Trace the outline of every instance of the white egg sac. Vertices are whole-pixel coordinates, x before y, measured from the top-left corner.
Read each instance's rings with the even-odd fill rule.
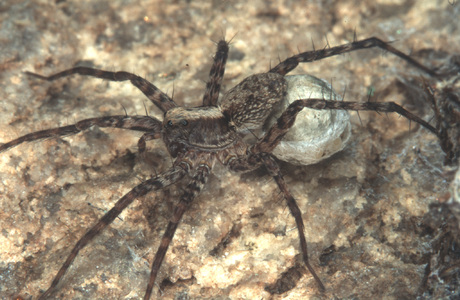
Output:
[[[278,146],[274,149],[273,154],[279,159],[293,164],[302,165],[307,165],[316,163],[331,156],[344,148],[347,144],[351,135],[351,126],[349,114],[346,110],[319,110],[304,108],[297,116],[295,123],[285,136]],[[336,94],[329,83],[323,80],[310,75],[294,75],[290,76],[285,76],[288,86],[286,97],[274,108],[272,113],[267,119],[264,125],[264,131],[268,130],[276,121],[276,120],[289,105],[296,100],[303,99],[319,99],[341,101],[342,97]]]

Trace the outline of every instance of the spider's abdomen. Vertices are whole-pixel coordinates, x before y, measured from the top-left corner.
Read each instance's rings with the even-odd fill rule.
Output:
[[[163,124],[163,139],[171,155],[175,158],[181,152],[191,148],[199,149],[205,151],[218,151],[230,147],[238,138],[234,131],[230,127],[228,120],[217,107],[208,106],[210,107],[200,107],[192,108],[176,107],[166,112]]]
[[[228,119],[232,122],[239,132],[243,132],[252,129],[261,128],[267,118],[271,112],[273,107],[281,101],[286,94],[287,84],[283,76],[275,73],[263,73],[253,75],[248,77],[225,94],[220,103],[221,110]]]

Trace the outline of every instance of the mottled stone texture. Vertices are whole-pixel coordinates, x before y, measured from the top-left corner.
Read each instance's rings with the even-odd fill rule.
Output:
[[[459,293],[459,263],[458,228],[448,209],[436,209],[449,198],[449,186],[456,172],[447,172],[443,165],[444,157],[435,136],[397,116],[368,113],[353,114],[353,134],[351,143],[344,151],[316,165],[300,167],[282,163],[282,171],[303,212],[312,263],[327,287],[325,295],[320,293],[311,276],[302,267],[294,222],[274,183],[263,169],[242,175],[217,167],[205,190],[192,206],[180,226],[162,267],[155,296],[164,299],[282,299],[334,298],[377,299],[449,297]],[[79,64],[112,70],[130,71],[146,77],[183,106],[200,105],[217,39],[233,39],[223,89],[228,90],[250,74],[266,71],[279,60],[302,50],[324,47],[327,39],[332,46],[352,41],[355,29],[358,39],[374,36],[393,41],[394,46],[431,66],[447,64],[450,57],[460,49],[459,4],[450,5],[448,1],[296,1],[39,1],[3,0],[0,4],[0,143],[33,131],[68,124],[89,117],[123,114],[145,114],[144,104],[151,115],[162,117],[141,93],[127,83],[116,83],[76,76],[48,83],[25,77],[25,70],[48,74]],[[151,142],[145,160],[137,155],[137,133],[95,128],[77,136],[28,144],[0,154],[0,299],[16,296],[35,298],[47,287],[73,245],[119,198],[142,180],[169,167],[172,162],[160,140]],[[139,199],[105,232],[82,251],[60,285],[55,297],[62,299],[138,299],[143,295],[154,253],[180,190],[179,186]],[[372,101],[395,101],[428,120],[433,115],[420,88],[422,74],[397,58],[378,50],[364,50],[300,67],[293,73],[307,73],[329,80],[340,95],[346,86],[345,100],[367,101],[368,90],[375,90]]]

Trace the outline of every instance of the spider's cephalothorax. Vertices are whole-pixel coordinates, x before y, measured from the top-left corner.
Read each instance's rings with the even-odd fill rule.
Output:
[[[171,155],[176,158],[179,154],[184,154],[191,150],[200,150],[204,151],[215,152],[229,148],[238,140],[238,137],[232,129],[227,119],[217,107],[209,107],[187,108],[177,107],[166,112],[163,123],[162,137]]]
[[[218,103],[221,83],[224,73],[229,48],[226,41],[219,41],[203,99],[203,105],[195,108],[178,107],[173,100],[144,78],[127,72],[112,72],[84,67],[75,67],[47,77],[29,72],[27,74],[41,79],[50,81],[73,74],[85,75],[115,81],[129,81],[146,95],[164,114],[163,122],[151,116],[134,116],[120,115],[86,119],[71,125],[30,133],[0,146],[0,153],[22,143],[48,138],[76,134],[92,126],[109,127],[139,131],[144,133],[138,142],[139,152],[145,152],[147,140],[162,138],[171,156],[175,158],[171,168],[139,184],[117,201],[113,208],[104,215],[76,244],[61,267],[50,286],[39,298],[44,299],[51,295],[79,252],[84,247],[116,218],[129,205],[136,199],[150,192],[159,190],[176,183],[188,174],[190,179],[183,192],[163,236],[153,262],[148,285],[144,298],[149,299],[159,270],[179,222],[190,203],[197,197],[206,181],[215,163],[219,162],[233,171],[247,171],[255,169],[263,165],[276,182],[295,220],[298,231],[303,262],[312,274],[320,289],[324,292],[325,288],[319,277],[309,263],[302,214],[294,198],[289,191],[274,157],[271,153],[294,123],[298,112],[307,107],[317,109],[367,110],[398,113],[418,123],[438,135],[437,130],[426,122],[394,103],[358,102],[333,101],[321,99],[299,99],[290,104],[273,125],[252,144],[248,144],[243,138],[250,131],[261,128],[273,109],[287,93],[288,86],[284,77],[300,63],[305,63],[364,48],[379,47],[400,57],[431,76],[439,75],[377,38],[371,38],[335,47],[301,53],[284,60],[266,73],[252,75],[227,92]]]

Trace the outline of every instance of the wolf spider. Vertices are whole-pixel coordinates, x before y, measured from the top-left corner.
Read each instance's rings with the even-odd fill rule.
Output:
[[[289,190],[275,158],[271,153],[294,123],[297,115],[304,107],[316,109],[366,110],[380,112],[395,112],[419,124],[436,134],[436,129],[423,120],[394,103],[358,102],[333,101],[321,99],[302,99],[294,102],[284,111],[275,124],[254,143],[250,145],[242,139],[248,131],[261,127],[273,108],[286,93],[287,86],[284,76],[297,67],[299,63],[306,63],[361,49],[378,47],[398,56],[431,76],[439,75],[378,38],[373,37],[343,45],[300,53],[286,59],[265,73],[251,75],[226,93],[218,100],[230,44],[224,40],[219,41],[204,94],[202,106],[191,108],[180,107],[168,96],[147,80],[134,74],[122,71],[113,72],[85,67],[76,67],[48,76],[43,76],[29,71],[25,74],[42,80],[53,81],[60,78],[75,74],[95,77],[112,81],[129,81],[147,96],[164,114],[163,122],[151,116],[138,116],[118,115],[85,119],[74,124],[35,132],[25,135],[0,146],[0,153],[26,142],[77,134],[93,126],[119,128],[143,132],[138,142],[139,153],[145,153],[147,141],[161,138],[165,144],[174,161],[169,169],[137,185],[125,195],[76,243],[49,287],[38,299],[46,299],[52,294],[81,249],[118,217],[122,211],[136,199],[154,191],[158,191],[187,177],[188,183],[183,192],[164,233],[152,264],[150,276],[144,298],[149,300],[159,270],[178,225],[190,204],[200,193],[208,178],[215,163],[219,162],[233,171],[244,172],[264,166],[273,178],[286,201],[297,227],[303,262],[314,278],[320,290],[324,291],[325,287],[309,261],[301,211]]]

